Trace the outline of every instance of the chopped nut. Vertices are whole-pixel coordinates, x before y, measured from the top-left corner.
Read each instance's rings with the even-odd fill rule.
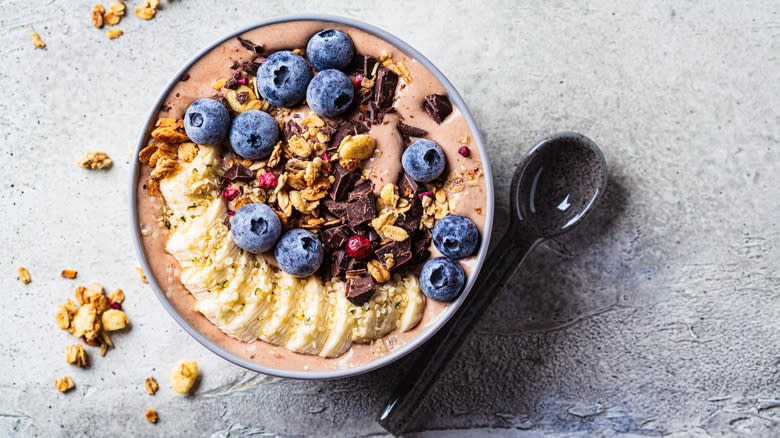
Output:
[[[54,381],[54,386],[57,391],[64,393],[70,390],[76,386],[70,376],[66,375],[60,378],[59,378]]]
[[[173,369],[171,377],[172,388],[177,392],[183,394],[187,394],[194,384],[198,376],[198,364],[194,361],[181,361]]]
[[[76,270],[72,269],[65,269],[61,271],[61,277],[63,278],[70,279],[74,279],[76,278],[78,273]]]
[[[118,288],[113,291],[109,297],[110,303],[122,304],[125,299],[125,296],[122,290]]]
[[[77,337],[84,336],[86,342],[92,342],[97,339],[98,333],[100,329],[100,323],[97,318],[97,310],[93,303],[84,303],[78,310],[72,321],[73,335]]]
[[[110,29],[106,31],[106,37],[111,40],[116,39],[123,35],[123,31],[120,29]]]
[[[154,18],[156,11],[156,10],[150,7],[136,7],[135,9],[135,13],[138,18],[145,20],[150,20]]]
[[[101,316],[102,325],[106,331],[114,331],[123,329],[127,327],[128,319],[126,315],[123,311],[115,309],[109,309],[104,312]]]
[[[148,280],[143,270],[139,265],[136,269],[139,275],[140,279],[144,284],[148,284]]]
[[[106,9],[100,4],[96,4],[93,8],[91,14],[91,22],[94,27],[99,29],[104,26],[104,22],[103,15]]]
[[[360,134],[353,136],[346,136],[340,143],[338,152],[340,159],[349,160],[363,160],[369,158],[373,155],[376,144],[375,139],[369,135],[365,134]]]
[[[60,305],[55,313],[54,318],[55,316],[55,321],[59,327],[63,330],[67,330],[70,326],[70,315],[66,308],[62,305]]]
[[[158,415],[155,409],[154,408],[150,408],[146,410],[145,415],[146,420],[151,423],[157,423],[158,419]]]
[[[149,395],[154,395],[157,391],[159,387],[159,386],[157,382],[152,376],[146,378],[144,382],[144,386],[146,390]]]
[[[78,165],[81,167],[92,170],[103,169],[109,169],[112,165],[112,161],[109,156],[105,152],[99,151],[89,151],[79,160]]]
[[[87,355],[82,345],[78,344],[71,344],[66,347],[66,362],[77,366],[82,368],[87,366],[88,360]]]
[[[46,44],[39,34],[33,29],[29,27],[28,32],[32,39],[33,45],[35,49],[42,49],[46,47]]]
[[[17,271],[17,277],[20,282],[26,285],[30,283],[31,281],[31,276],[29,272],[26,267],[22,266],[20,266]]]
[[[391,276],[390,273],[387,269],[386,270],[378,260],[372,260],[368,262],[367,267],[368,270],[373,279],[378,283],[383,283],[388,282]]]

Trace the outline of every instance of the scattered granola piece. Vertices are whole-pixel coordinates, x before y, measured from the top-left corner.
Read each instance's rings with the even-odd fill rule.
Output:
[[[112,165],[112,161],[109,156],[105,152],[99,151],[89,151],[79,160],[78,165],[86,169],[94,170],[103,169],[109,169]]]
[[[158,419],[158,415],[155,409],[154,408],[150,408],[146,410],[145,415],[146,420],[151,423],[157,423]]]
[[[59,327],[63,330],[67,330],[70,326],[70,321],[71,317],[68,311],[64,305],[60,305],[55,313],[54,318],[55,316],[55,321]]]
[[[94,304],[90,303],[86,303],[80,306],[72,321],[72,334],[77,337],[84,337],[86,342],[91,342],[97,339],[98,333],[97,333],[100,329],[100,322],[98,319],[97,310]]]
[[[99,29],[103,27],[104,23],[103,16],[105,9],[102,4],[97,4],[93,6],[91,14],[91,22],[94,27]]]
[[[44,49],[46,46],[46,44],[39,34],[32,28],[29,28],[28,31],[32,39],[33,45],[35,49]]]
[[[63,269],[61,272],[61,277],[63,278],[70,279],[74,279],[78,276],[78,271],[73,269]]]
[[[148,284],[148,280],[143,270],[140,266],[137,266],[136,269],[139,275],[140,279],[144,284]]]
[[[158,391],[159,387],[158,383],[157,382],[154,378],[150,376],[145,379],[144,384],[146,391],[149,395],[153,395]]]
[[[66,375],[60,378],[59,378],[54,381],[54,386],[57,391],[64,393],[70,390],[76,386],[70,376]]]
[[[125,296],[122,290],[123,289],[118,288],[113,291],[109,297],[110,302],[112,306],[112,308],[117,308],[113,306],[115,304],[119,305],[122,304],[125,299]]]
[[[106,31],[106,37],[111,40],[116,39],[123,35],[124,32],[120,29],[110,29]]]
[[[110,4],[109,6],[111,10],[111,11],[120,16],[124,16],[126,11],[126,4],[122,1],[118,1]]]
[[[88,360],[86,352],[81,344],[71,344],[66,347],[66,362],[77,366],[82,368],[87,366]]]
[[[174,368],[172,372],[171,379],[172,388],[181,394],[187,394],[189,392],[196,381],[198,376],[198,364],[194,361],[180,361]]]
[[[20,282],[26,285],[30,283],[31,281],[31,276],[29,272],[26,267],[22,266],[20,266],[17,271],[17,277]]]
[[[119,24],[121,20],[121,16],[112,11],[108,11],[103,14],[103,21],[105,25],[112,26]]]
[[[128,319],[126,315],[123,311],[115,309],[109,309],[104,312],[101,316],[101,320],[104,330],[109,331],[114,331],[123,329],[127,327]]]
[[[135,7],[135,13],[138,18],[145,20],[149,20],[153,19],[156,13],[156,9],[150,7],[147,6],[143,7]],[[146,4],[148,5],[149,3],[147,0]]]

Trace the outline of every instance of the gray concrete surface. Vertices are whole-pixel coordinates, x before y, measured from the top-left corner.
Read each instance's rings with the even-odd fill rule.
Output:
[[[599,214],[572,235],[541,247],[500,298],[447,372],[412,427],[426,436],[584,435],[773,436],[780,434],[780,234],[777,220],[780,209],[780,9],[774,1],[723,2],[562,1],[494,2],[276,2],[183,0],[167,2],[152,23],[129,17],[120,26],[127,34],[113,42],[89,25],[90,1],[5,1],[0,4],[0,155],[5,164],[0,176],[0,290],[2,294],[0,348],[0,436],[145,436],[382,435],[372,419],[409,360],[359,378],[325,382],[288,381],[249,373],[213,356],[179,329],[137,277],[127,218],[128,178],[133,144],[148,109],[169,77],[197,50],[219,36],[264,17],[308,11],[346,15],[378,25],[414,44],[448,75],[470,105],[486,136],[503,213],[512,166],[537,139],[564,128],[583,132],[602,145],[610,165],[611,188]],[[132,330],[115,338],[118,348],[83,371],[64,364],[64,346],[72,339],[53,325],[54,305],[70,296],[73,283],[57,277],[64,266],[79,269],[79,279],[125,289]],[[167,387],[170,365],[183,357],[199,361],[204,377],[194,397],[180,398]],[[74,165],[84,150],[106,149],[117,163],[109,172],[87,173]],[[64,396],[53,391],[52,380],[65,372],[73,376],[78,389]],[[24,29],[33,25],[48,43],[47,50],[34,50]],[[144,394],[142,381],[152,373],[164,388],[153,398]],[[34,282],[23,288],[14,278],[18,265],[29,266]],[[157,407],[161,422],[151,426],[142,418],[146,407]]]

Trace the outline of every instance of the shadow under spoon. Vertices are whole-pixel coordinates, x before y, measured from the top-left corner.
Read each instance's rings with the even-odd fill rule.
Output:
[[[489,306],[495,296],[503,289],[510,277],[531,251],[540,243],[567,231],[583,220],[599,201],[607,185],[607,169],[604,157],[597,145],[585,136],[574,132],[561,132],[546,138],[533,147],[515,171],[511,185],[509,227],[487,259],[470,295],[457,312],[438,334],[425,345],[421,354],[376,419],[386,430],[395,435],[401,435],[445,367]]]

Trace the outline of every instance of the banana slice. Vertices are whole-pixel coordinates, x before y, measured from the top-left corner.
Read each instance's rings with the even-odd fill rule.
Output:
[[[302,301],[301,313],[302,320],[295,332],[285,346],[291,350],[299,353],[312,354],[318,354],[326,339],[327,333],[323,328],[325,322],[326,324],[330,308],[324,286],[318,278],[312,276],[307,280],[302,292],[302,296],[298,298]]]
[[[405,290],[404,297],[404,304],[401,308],[401,312],[398,321],[398,328],[401,332],[405,332],[411,330],[419,323],[422,318],[425,306],[425,298],[420,289],[417,278],[413,275],[407,275],[401,280]]]
[[[299,292],[302,288],[299,280],[289,274],[279,273],[280,279],[277,290],[275,290],[271,298],[274,303],[273,313],[258,332],[260,339],[275,345],[284,345],[297,326],[297,320],[294,316],[298,309],[299,300],[298,299]]]
[[[352,338],[352,332],[354,325],[354,320],[350,312],[352,305],[346,298],[344,284],[340,282],[328,283],[332,289],[328,291],[328,296],[330,303],[329,310],[327,338],[318,356],[327,357],[336,357],[341,355],[351,346]]]

